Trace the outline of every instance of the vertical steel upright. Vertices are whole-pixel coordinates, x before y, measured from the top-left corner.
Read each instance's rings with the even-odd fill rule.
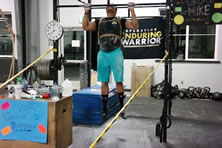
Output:
[[[168,115],[169,91],[170,90],[169,87],[170,86],[169,79],[169,55],[165,60],[165,70],[164,74],[165,78],[164,88],[164,104],[161,117],[160,116],[161,126],[162,124],[160,135],[160,142],[162,142],[166,143],[167,141],[167,123]],[[166,22],[165,36],[166,36],[165,46],[168,53],[170,52],[170,33],[169,31],[171,23],[170,24],[171,20],[170,12],[171,14],[170,4],[171,0],[167,0],[166,9],[167,13],[166,20]]]
[[[91,31],[87,31],[86,34],[87,42],[86,46],[87,58],[86,56],[87,60],[87,68],[88,74],[87,79],[88,83],[87,81],[87,87],[90,87],[91,81],[91,63],[92,59],[91,61],[92,53],[91,54],[92,50],[92,33]],[[90,8],[89,16],[88,14],[89,18],[89,21],[91,21],[92,10]],[[91,0],[88,0],[88,3],[91,4]]]
[[[53,41],[53,48],[56,48],[57,50],[57,52],[53,52],[53,82],[58,84],[58,49],[59,51],[58,46],[58,39],[57,41]],[[59,0],[53,0],[53,20],[57,20],[56,21],[58,20],[57,11],[57,5],[59,4]]]
[[[22,61],[23,66],[21,67],[25,68],[27,65],[26,66],[27,62],[26,57],[27,56],[26,52],[27,48],[26,43],[26,14],[25,16],[26,12],[26,8],[25,4],[26,6],[26,2],[25,0],[21,0],[21,5],[22,21],[22,39],[23,37],[22,42],[22,58],[23,56]],[[23,78],[24,76],[27,80],[27,72],[24,72],[23,74]]]
[[[169,36],[170,34],[169,48],[169,52],[168,50],[169,54],[169,98],[168,102],[169,100],[168,109],[168,115],[171,115],[172,100],[173,96],[172,91],[172,51],[174,51],[174,46],[175,48],[174,44],[173,29],[173,19],[172,21],[173,13],[173,9],[172,11],[173,5],[173,0],[169,0],[170,2],[169,11],[170,11],[168,15],[169,15],[169,20],[170,28],[169,26],[170,31]]]

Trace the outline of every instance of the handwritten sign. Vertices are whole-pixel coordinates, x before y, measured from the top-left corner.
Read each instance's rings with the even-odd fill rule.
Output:
[[[11,100],[3,99],[5,100],[0,100],[0,140],[21,140],[37,142],[43,143],[47,143],[47,133],[48,111],[48,102],[33,101],[15,100]]]
[[[208,25],[209,24],[221,24],[222,22],[222,1],[220,0],[174,0],[173,13],[173,20],[176,25],[184,25],[199,24],[203,25],[204,24]]]

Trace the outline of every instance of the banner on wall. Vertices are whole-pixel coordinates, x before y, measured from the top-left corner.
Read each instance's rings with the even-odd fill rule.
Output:
[[[124,56],[125,59],[144,59],[157,58],[161,58],[164,56],[165,42],[165,20],[161,17],[152,17],[154,18],[144,19],[140,19],[138,20],[139,24],[139,28],[135,30],[130,30],[126,29],[123,34],[122,45],[122,49]]]

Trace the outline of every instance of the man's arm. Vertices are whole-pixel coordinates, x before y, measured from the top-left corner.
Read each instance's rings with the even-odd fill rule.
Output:
[[[88,18],[90,9],[90,4],[85,4],[85,8],[84,9],[85,11],[83,19],[82,28],[87,31],[91,31],[96,30],[96,23],[94,22],[89,22]]]
[[[129,8],[128,8],[131,12],[132,17],[132,21],[126,20],[125,25],[126,29],[137,29],[139,27],[138,22],[134,9],[135,4],[131,2],[127,5],[129,5]]]

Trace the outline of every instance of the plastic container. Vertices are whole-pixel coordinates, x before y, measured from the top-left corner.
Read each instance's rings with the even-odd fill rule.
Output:
[[[39,84],[36,80],[33,84],[33,89],[37,91],[38,91],[39,87]]]
[[[22,85],[22,78],[21,77],[17,77],[16,80],[16,85]]]
[[[63,93],[62,91],[62,96],[66,97],[67,96],[72,96],[73,91],[72,87],[72,83],[67,79],[62,83]]]
[[[7,85],[8,89],[8,96],[9,98],[13,98],[14,97],[14,93],[15,89],[14,86],[16,85],[13,84],[9,84],[11,85]]]
[[[50,92],[50,93],[52,100],[57,101],[60,99],[62,91],[62,87],[57,85],[58,84],[55,84],[51,87]]]
[[[22,82],[22,78],[20,77],[19,76],[16,80],[16,85],[14,85],[14,90],[15,94],[14,92],[15,99],[21,99],[22,87],[23,89]]]
[[[23,91],[28,91],[28,81],[24,78],[23,77],[22,83],[23,87]]]
[[[15,91],[14,96],[15,94],[15,99],[21,99],[22,90],[23,86],[20,84],[16,84],[14,87]]]
[[[36,94],[41,95],[42,95],[46,93],[50,93],[50,91],[49,87],[43,86],[39,88],[37,92],[39,92]]]

